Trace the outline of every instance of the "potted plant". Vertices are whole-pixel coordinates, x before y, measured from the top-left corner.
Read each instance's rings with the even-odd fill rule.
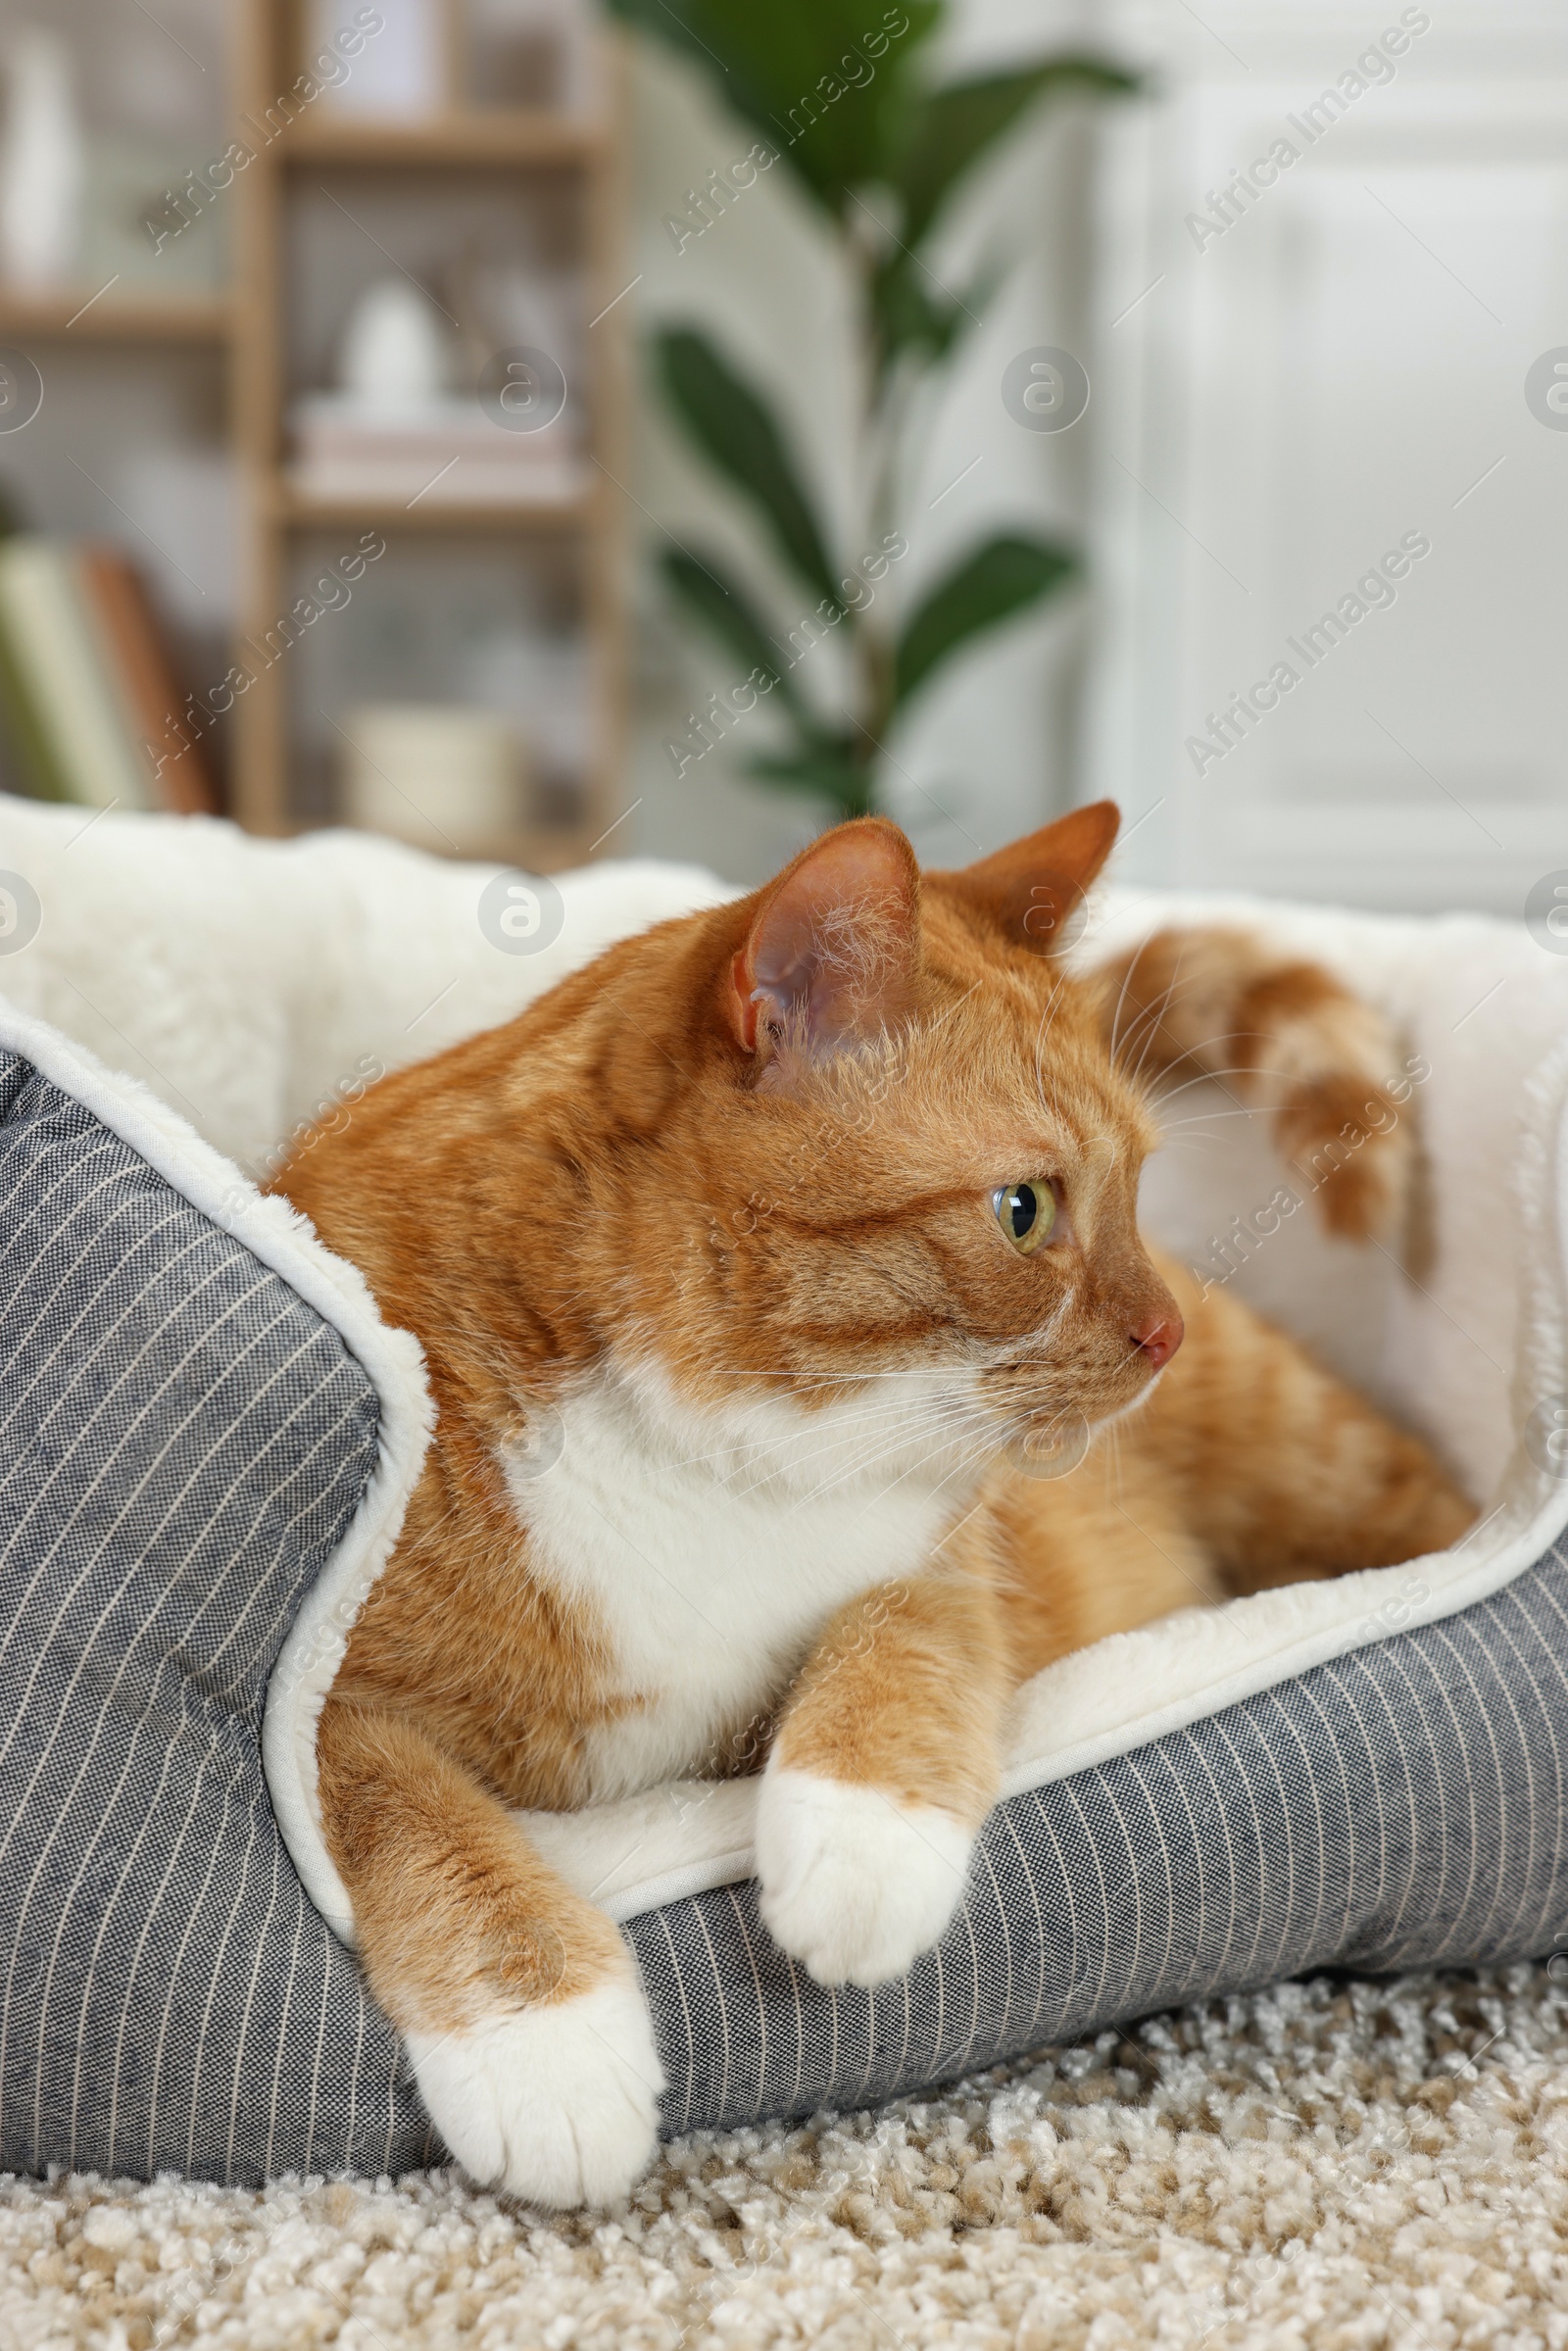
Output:
[[[912,411],[920,384],[949,361],[999,282],[992,263],[958,293],[944,289],[927,259],[954,198],[1003,138],[1049,98],[1069,92],[1127,93],[1138,86],[1131,73],[1087,53],[1054,54],[1007,70],[943,81],[932,67],[932,43],[947,15],[947,0],[902,0],[875,19],[863,0],[609,0],[613,13],[696,62],[760,136],[753,155],[792,171],[829,227],[853,290],[859,379],[858,463],[863,510],[837,532],[824,521],[770,403],[694,324],[667,326],[656,338],[656,369],[674,415],[705,461],[733,487],[811,601],[808,627],[848,637],[853,687],[849,709],[829,710],[795,678],[791,634],[775,632],[760,602],[708,551],[667,550],[662,568],[674,595],[742,666],[754,692],[768,693],[787,732],[783,746],[751,761],[751,772],[771,784],[828,800],[845,816],[876,806],[878,764],[887,733],[937,675],[984,632],[1063,589],[1079,568],[1073,547],[1040,532],[1008,531],[979,541],[890,629],[886,598],[858,594],[854,558],[870,549],[873,563],[896,543]]]

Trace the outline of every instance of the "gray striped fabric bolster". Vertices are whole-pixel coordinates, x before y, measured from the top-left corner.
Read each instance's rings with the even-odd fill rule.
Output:
[[[0,2167],[181,2173],[251,2183],[284,2171],[401,2171],[437,2154],[395,2035],[301,1887],[270,1813],[259,1752],[266,1683],[292,1616],[351,1520],[375,1459],[376,1397],[337,1334],[280,1279],[204,1218],[87,1111],[14,1056],[0,1060]],[[1568,1934],[1563,1761],[1568,1738],[1568,1570],[1555,1552],[1489,1602],[1314,1671],[1127,1757],[1008,1800],[988,1822],[965,1907],[941,1945],[899,1985],[827,1992],[769,1945],[750,1886],[723,1887],[630,1923],[669,2081],[664,2128],[724,2127],[913,2089],[1098,2024],[1334,1961],[1375,1968],[1539,1953]]]
[[[824,1991],[779,1955],[760,1927],[753,1886],[721,1888],[631,1922],[669,2082],[663,2121],[669,2133],[872,2101],[1108,2023],[1332,1963],[1377,1970],[1536,1955],[1567,1937],[1568,1565],[1556,1550],[1494,1596],[1456,1616],[1325,1665],[1131,1754],[1003,1803],[987,1823],[965,1906],[940,1944],[900,1984]]]
[[[0,1053],[0,2168],[34,2170],[53,2163],[147,2176],[160,2169],[256,2182],[283,2169],[382,2168],[420,2160],[428,2132],[391,2029],[365,1992],[357,1965],[311,1905],[275,1830],[263,1777],[259,1740],[267,1682],[292,1616],[354,1514],[376,1458],[377,1397],[338,1335],[278,1277],[202,1216],[86,1110],[13,1055]]]

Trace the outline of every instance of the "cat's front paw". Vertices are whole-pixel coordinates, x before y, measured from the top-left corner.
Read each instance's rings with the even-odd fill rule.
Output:
[[[408,2042],[423,2102],[451,2152],[475,2180],[555,2208],[612,2203],[625,2195],[657,2151],[656,2107],[663,2084],[646,2003],[636,1984],[613,1982],[553,2004],[501,2012],[461,2033],[408,2034]]]
[[[763,1776],[756,1827],[762,1920],[780,1946],[824,1984],[851,1982],[870,1986],[902,1976],[945,1931],[962,1895],[973,1837],[956,1819],[934,1807],[907,1805],[877,1789],[784,1767],[770,1767]]]

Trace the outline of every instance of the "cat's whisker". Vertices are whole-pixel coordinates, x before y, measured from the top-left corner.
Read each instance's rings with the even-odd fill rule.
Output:
[[[1149,944],[1147,939],[1136,948],[1124,972],[1112,1010],[1108,1048],[1111,1060],[1116,1060],[1119,1049],[1119,1024],[1128,989],[1135,969]]]
[[[781,1448],[777,1458],[762,1463],[749,1484],[731,1488],[741,1496],[752,1494],[778,1478],[791,1479],[810,1462],[828,1454],[841,1454],[846,1440],[842,1434],[832,1440],[806,1451]],[[947,1425],[944,1420],[917,1422],[905,1417],[898,1422],[895,1443],[873,1448],[865,1441],[852,1457],[846,1475],[856,1475],[859,1465],[919,1442],[923,1436],[941,1437]],[[813,1498],[822,1489],[812,1488],[808,1498]],[[866,1440],[876,1433],[866,1432]]]
[[[889,1445],[871,1442],[883,1433],[879,1431],[866,1431],[851,1454],[845,1476],[855,1476],[860,1467],[901,1449],[919,1445],[928,1438],[944,1440],[966,1425],[966,1416],[972,1415],[976,1426],[987,1416],[981,1407],[933,1402],[922,1413],[898,1417],[896,1441]],[[835,1439],[805,1453],[793,1452],[786,1457],[782,1474],[788,1475],[809,1461],[842,1450],[847,1437],[843,1432]],[[811,1495],[827,1489],[812,1488]]]
[[[985,1456],[983,1452],[961,1457],[946,1475],[938,1481],[932,1492],[933,1500],[942,1494],[953,1480],[975,1466],[976,1462]],[[911,1464],[877,1492],[862,1507],[851,1524],[857,1524],[876,1502],[884,1500],[905,1478],[911,1474],[915,1465]],[[974,1515],[972,1510],[968,1515]],[[1000,1445],[996,1449],[1001,1450]]]
[[[917,1396],[877,1396],[859,1404],[855,1416],[860,1420],[909,1420],[909,1415],[919,1415],[930,1399]],[[779,1400],[771,1396],[753,1399],[753,1407],[746,1416],[762,1433],[760,1442],[781,1445],[789,1441],[764,1416]],[[685,1454],[682,1460],[712,1460],[736,1445],[736,1439],[730,1439],[702,1453]],[[827,1431],[827,1421],[812,1419],[803,1423],[802,1434]],[[898,1373],[895,1378],[908,1378],[905,1373]]]
[[[793,1461],[808,1459],[842,1443],[843,1436],[813,1418],[792,1439],[765,1417],[779,1399],[765,1395],[741,1407],[744,1426],[735,1434],[701,1451],[682,1455],[674,1466],[690,1467],[752,1453],[770,1452]],[[940,1413],[950,1408],[943,1398],[929,1403],[900,1396],[870,1399],[858,1406],[857,1418],[863,1424],[897,1420],[906,1427],[923,1426],[927,1409]],[[799,1438],[808,1434],[820,1440],[804,1454],[799,1450]],[[830,1378],[821,1384],[828,1388],[846,1383]],[[875,1376],[906,1379],[908,1375],[890,1373]]]
[[[1159,1017],[1143,1044],[1143,1053],[1138,1054],[1138,1067],[1130,1073],[1133,1084],[1145,1084],[1145,1091],[1158,1091],[1162,1075],[1189,1060],[1199,1061],[1199,1070],[1207,1077],[1216,1077],[1220,1074],[1201,1061],[1201,1056],[1217,1047],[1231,1047],[1249,1034],[1249,1030],[1228,1030],[1212,1037],[1198,1037],[1171,1060],[1166,1060],[1146,1085],[1143,1076],[1143,1065],[1167,1013],[1171,1010],[1171,1004],[1163,1004]],[[1244,1062],[1242,1071],[1250,1066],[1250,1062]]]
[[[1161,1135],[1174,1134],[1186,1128],[1238,1118],[1257,1119],[1266,1115],[1259,1105],[1245,1105],[1197,1113],[1162,1126]]]
[[[952,1465],[930,1490],[933,1499],[956,1478],[969,1474],[998,1450],[1004,1436],[992,1423],[990,1429],[978,1424],[972,1431],[950,1434],[940,1452],[955,1454]],[[845,1484],[862,1482],[879,1461],[888,1459],[901,1448],[888,1446],[866,1456],[838,1478],[825,1480],[812,1490],[812,1499],[819,1499]],[[933,1465],[929,1452],[916,1461],[907,1463],[869,1497],[866,1508],[887,1497],[902,1481],[918,1470],[929,1471]]]
[[[1147,1019],[1151,1025],[1136,1063],[1130,1071],[1125,1066],[1127,1040],[1118,1049],[1118,1061],[1129,1084],[1144,1086],[1143,1071],[1148,1054],[1166,1017],[1180,997],[1200,983],[1202,974],[1193,974],[1183,981],[1177,972],[1156,1000],[1143,1008],[1128,1030],[1129,1040]],[[1182,1042],[1179,1052],[1165,1061],[1147,1086],[1156,1089],[1164,1071],[1200,1056],[1218,1047],[1234,1045],[1244,1040],[1258,1042],[1253,1030],[1231,1030]],[[1219,1072],[1204,1070],[1200,1074],[1215,1075]],[[1245,1064],[1243,1070],[1256,1065]]]
[[[1180,953],[1176,968],[1163,990],[1148,1004],[1141,1007],[1125,1035],[1111,1051],[1119,1066],[1124,1066],[1130,1041],[1146,1021],[1151,1025],[1136,1066],[1129,1074],[1130,1083],[1140,1080],[1145,1058],[1167,1014],[1179,999],[1201,984],[1203,975],[1200,972],[1182,976]],[[1200,1045],[1183,1048],[1182,1057],[1203,1048]]]
[[[1256,1063],[1228,1064],[1217,1069],[1201,1068],[1191,1077],[1171,1087],[1159,1089],[1155,1097],[1156,1102],[1172,1100],[1196,1085],[1220,1081],[1226,1078],[1273,1078],[1289,1084],[1297,1073],[1269,1068]]]
[[[1179,1137],[1172,1141],[1166,1142],[1162,1140],[1161,1151],[1190,1157],[1201,1153],[1205,1139],[1200,1137]],[[1211,1146],[1213,1138],[1208,1139]]]
[[[822,1480],[791,1505],[786,1515],[790,1515],[808,1500],[816,1502],[846,1484],[858,1481],[878,1462],[915,1443],[919,1432],[901,1435],[898,1444],[867,1451],[857,1457],[838,1476]],[[956,1465],[960,1470],[971,1466],[995,1446],[975,1447]],[[900,1479],[914,1468],[929,1465],[929,1454],[900,1473]],[[989,1414],[982,1419],[979,1414],[971,1425],[978,1429],[988,1422],[998,1427]],[[961,1442],[964,1431],[951,1433],[950,1441],[956,1445]],[[895,1478],[884,1491],[889,1492],[900,1480]],[[1004,1439],[1004,1432],[999,1428],[998,1445]]]
[[[1032,1362],[1048,1353],[1072,1306],[1076,1294],[1076,1284],[1069,1284],[1057,1305],[1044,1324],[1007,1342],[996,1351],[993,1361],[994,1368],[1005,1368],[1008,1364]]]
[[[832,1370],[814,1373],[786,1366],[768,1366],[719,1363],[705,1365],[706,1369],[728,1376],[774,1379],[790,1386],[803,1385],[832,1386],[841,1384],[851,1388],[861,1382],[876,1380],[908,1380],[910,1367],[880,1369]]]
[[[879,1416],[880,1425],[867,1425],[869,1416],[807,1453],[793,1455],[797,1461],[810,1459],[848,1444],[863,1451],[874,1445],[879,1450],[881,1439],[887,1427],[896,1429],[899,1443],[917,1443],[932,1435],[939,1437],[972,1422],[980,1424],[990,1417],[990,1407],[981,1397],[953,1394],[900,1406]]]
[[[1204,976],[1201,970],[1190,972],[1183,976],[1182,965],[1186,953],[1184,941],[1170,978],[1156,997],[1141,1006],[1131,1022],[1125,1035],[1113,1037],[1110,1047],[1112,1057],[1119,1061],[1125,1055],[1128,1040],[1151,1014],[1154,1015],[1154,1026],[1156,1030],[1164,1015],[1178,1000],[1202,984]],[[1138,949],[1124,977],[1117,1001],[1118,1016],[1126,989],[1144,954],[1154,942],[1157,932],[1144,941]]]
[[[1067,976],[1063,974],[1058,977],[1042,1012],[1036,1033],[1033,1060],[1037,1094],[1044,1112],[1047,1108],[1043,1079],[1045,1049],[1055,1017],[1056,1009],[1064,995],[1067,985]],[[1052,1104],[1050,1114],[1060,1120],[1059,1097]]]
[[[1144,1059],[1181,987],[1180,955],[1169,982],[1152,1003],[1143,1006],[1130,1026],[1127,1038],[1113,1047],[1113,1056],[1124,1062],[1128,1049],[1128,1042],[1147,1021],[1149,1027],[1138,1061],[1131,1074],[1134,1084],[1141,1073]],[[1129,980],[1138,960],[1136,956],[1126,976]]]
[[[1112,1037],[1109,1041],[1109,1054],[1119,1066],[1128,1049],[1128,1039],[1135,1037],[1145,1021],[1151,1018],[1150,1037],[1155,1036],[1163,1019],[1180,996],[1201,984],[1202,971],[1193,971],[1183,978],[1183,958],[1187,950],[1180,948],[1173,971],[1153,1003],[1140,1004],[1123,1038],[1116,1034],[1116,1025],[1121,1017],[1121,1007],[1134,972],[1160,933],[1153,931],[1139,946],[1121,979],[1121,987],[1116,994],[1116,1012],[1112,1021]],[[1137,1067],[1144,1067],[1142,1057]]]
[[[685,1457],[692,1461],[719,1458],[754,1446],[786,1459],[807,1459],[845,1443],[846,1432],[819,1418],[805,1419],[794,1433],[780,1429],[778,1422],[752,1415],[753,1436],[748,1430],[704,1453]],[[875,1429],[885,1423],[895,1423],[906,1428],[921,1428],[953,1409],[953,1399],[947,1396],[919,1397],[898,1396],[876,1397],[857,1404],[855,1426]],[[763,1412],[775,1402],[771,1397],[760,1399]],[[801,1450],[801,1441],[808,1438],[813,1441],[806,1453]]]

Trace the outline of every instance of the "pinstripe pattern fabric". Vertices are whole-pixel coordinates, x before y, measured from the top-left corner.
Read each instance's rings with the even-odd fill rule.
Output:
[[[0,2168],[34,2170],[51,2162],[145,2176],[162,2169],[256,2183],[279,2170],[404,2165],[422,2157],[427,2131],[390,2028],[364,1991],[357,1967],[309,1903],[275,1829],[263,1779],[259,1735],[268,1678],[294,1612],[350,1521],[376,1459],[377,1399],[340,1339],[285,1283],[199,1214],[90,1114],[14,1055],[0,1055]]]
[[[63,2164],[144,2176],[160,2169],[253,2183],[282,2171],[400,2171],[437,2152],[393,2033],[303,1890],[273,1825],[259,1756],[265,1688],[291,1618],[350,1521],[375,1460],[376,1397],[339,1338],[288,1286],[204,1218],[80,1106],[14,1056],[0,1055],[0,2169]],[[898,1985],[826,1992],[770,1946],[750,1886],[725,1887],[637,1918],[630,1926],[669,2082],[662,2120],[670,2132],[873,2100],[1115,2019],[1334,1961],[1372,1969],[1525,1955],[1568,1939],[1568,1567],[1557,1550],[1488,1602],[1306,1674],[1132,1754],[1009,1800],[988,1822],[964,1907],[941,1945]]]
[[[778,1954],[759,1922],[755,1886],[724,1887],[633,1921],[628,1929],[649,1989],[668,2083],[663,2127],[673,2133],[876,2100],[1116,2020],[1335,1962],[1374,1970],[1537,1954],[1568,1938],[1568,1566],[1557,1550],[1492,1598],[1457,1616],[1330,1663],[1129,1755],[1005,1801],[987,1823],[964,1907],[940,1945],[896,1985],[824,1991]]]

